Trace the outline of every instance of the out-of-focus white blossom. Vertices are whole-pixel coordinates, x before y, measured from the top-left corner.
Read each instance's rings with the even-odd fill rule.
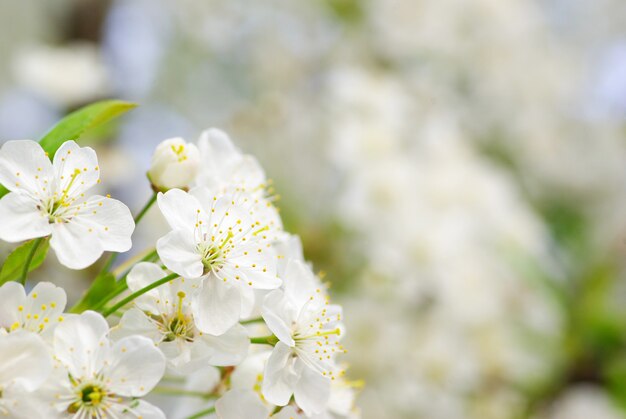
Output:
[[[40,45],[26,48],[15,57],[12,63],[12,68],[15,79],[22,85],[43,96],[48,100],[67,107],[75,106],[105,96],[109,89],[108,75],[98,48],[94,45],[86,43],[77,43],[57,47]]]

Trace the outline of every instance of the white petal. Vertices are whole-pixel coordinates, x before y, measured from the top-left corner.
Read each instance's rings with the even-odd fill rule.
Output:
[[[292,349],[288,346],[281,342],[278,342],[268,360],[266,365],[262,389],[263,395],[267,401],[279,406],[284,406],[288,403],[293,391],[294,386],[298,377],[293,369],[292,356]]]
[[[54,326],[58,324],[65,308],[67,298],[65,291],[61,288],[49,282],[40,282],[32,289],[27,298],[20,314],[25,328],[33,332],[51,333]]]
[[[54,176],[51,163],[44,151],[38,143],[30,140],[6,141],[0,150],[0,183],[4,185],[8,190],[14,191],[22,189],[26,190],[32,194],[41,193],[46,181],[52,186]]]
[[[75,141],[67,141],[61,145],[55,154],[53,161],[53,165],[58,185],[58,190],[65,192],[70,196],[75,196],[87,190],[95,185],[99,178],[99,170],[97,157],[95,151],[89,147],[80,147]]]
[[[156,343],[160,341],[162,334],[157,325],[152,321],[148,317],[144,312],[136,308],[129,308],[123,315],[119,323],[118,327],[111,331],[113,337],[117,339],[133,335],[139,335],[147,337]]]
[[[217,366],[228,366],[237,365],[243,361],[247,355],[250,342],[246,329],[241,324],[237,324],[220,336],[213,336],[208,334],[204,334],[198,339],[202,346],[198,349],[207,356],[207,361],[210,365]]]
[[[46,215],[41,211],[37,209],[37,202],[29,195],[17,192],[11,192],[0,199],[0,239],[9,242],[17,242],[39,237],[43,237],[51,234],[52,228]]]
[[[29,391],[33,391],[39,387],[49,375],[52,369],[52,360],[47,347],[43,340],[38,336],[34,334],[26,332],[18,332],[7,335],[0,336],[0,386],[5,387],[14,383],[19,384]]]
[[[10,329],[13,324],[20,321],[21,318],[18,311],[19,306],[25,307],[27,299],[24,288],[21,284],[12,281],[4,284],[0,287],[0,301],[2,302],[0,305],[0,328]]]
[[[103,373],[110,381],[110,387],[113,393],[129,397],[140,397],[151,391],[158,383],[164,374],[166,363],[164,355],[156,348],[151,340],[142,336],[131,336],[119,340],[111,349],[107,357],[107,365]]]
[[[303,262],[296,260],[291,260],[288,264],[284,281],[285,285],[285,293],[289,299],[295,303],[296,307],[301,308],[310,301],[311,297],[320,298],[323,302],[323,297],[322,292],[317,292],[318,289],[322,290],[322,285],[319,279],[313,272],[310,266]]]
[[[299,407],[308,415],[321,412],[326,406],[328,402],[330,394],[330,379],[311,369],[305,366],[302,370],[300,377],[294,389],[294,398]]]
[[[234,281],[223,281],[211,275],[203,280],[202,286],[199,292],[195,297],[193,303],[193,312],[197,327],[203,332],[218,336],[224,333],[236,324],[240,318],[241,306],[241,298],[238,286],[231,283]]]
[[[203,211],[203,207],[194,196],[179,189],[171,189],[164,194],[159,192],[157,199],[158,206],[169,225],[173,229],[193,230],[197,221],[201,220],[205,223],[207,214]]]
[[[242,419],[246,418],[255,419],[260,419],[267,418],[269,414],[269,410],[263,403],[257,394],[251,390],[230,390],[224,394],[221,398],[216,401],[215,406],[217,417],[220,419]]]
[[[130,291],[134,292],[146,287],[169,274],[156,264],[147,262],[141,262],[132,267],[127,277],[127,284]],[[135,300],[135,304],[143,310],[149,311],[154,314],[159,314],[159,307],[157,303],[160,295],[160,289],[165,287],[160,287],[149,291]]]
[[[50,241],[50,245],[55,251],[57,257],[60,263],[71,269],[83,269],[94,263],[102,254],[104,250],[101,243],[97,238],[97,233],[88,231],[88,227],[70,222],[68,223],[57,223],[53,224],[53,233]]]
[[[130,211],[126,205],[117,200],[95,195],[79,204],[80,208],[70,222],[81,225],[89,234],[95,240],[99,241],[103,250],[109,251],[122,252],[128,251],[131,247],[131,237],[135,227],[134,221]]]
[[[291,347],[295,346],[295,342],[292,337],[291,324],[294,319],[293,316],[293,312],[288,305],[289,303],[284,294],[281,290],[275,290],[266,296],[262,308],[262,316],[270,330],[284,343]]]
[[[196,244],[193,239],[193,233],[185,230],[174,230],[158,240],[156,247],[160,258],[168,269],[186,278],[196,278],[201,277],[204,269],[201,256],[196,248]]]
[[[112,404],[109,409],[110,415],[104,416],[108,419],[109,417],[123,419],[166,419],[165,414],[157,407],[143,400],[135,400],[131,402],[131,406],[124,404]],[[77,416],[76,419],[84,417]]]
[[[54,334],[54,349],[55,355],[65,366],[74,377],[90,376],[102,367],[108,340],[106,336],[109,330],[106,320],[99,314],[92,311],[87,311],[79,315],[68,317],[56,327]]]

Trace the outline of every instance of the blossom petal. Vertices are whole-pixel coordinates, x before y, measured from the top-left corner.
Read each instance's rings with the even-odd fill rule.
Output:
[[[132,407],[124,404],[112,404],[109,409],[111,414],[110,417],[114,418],[122,418],[135,419],[139,418],[144,419],[166,419],[165,414],[157,407],[150,403],[140,399],[132,402]]]
[[[47,347],[43,340],[38,336],[34,334],[23,332],[19,332],[0,337],[0,376],[0,384],[4,387],[13,383],[17,383],[29,391],[33,391],[39,387],[49,375],[52,369],[52,360]]]
[[[270,330],[284,343],[291,347],[295,346],[295,342],[292,337],[291,324],[294,319],[293,313],[288,306],[288,301],[285,297],[284,293],[280,290],[275,290],[266,296],[262,308],[262,316]]]
[[[52,184],[54,176],[51,162],[38,142],[28,140],[6,141],[0,150],[0,183],[11,191],[26,190],[35,197],[37,193],[42,194],[46,184]]]
[[[141,397],[151,391],[158,383],[164,374],[166,363],[164,355],[155,347],[153,342],[144,336],[130,336],[120,340],[114,344],[107,357],[107,365],[103,373],[110,381],[110,390],[116,394],[129,397]]]
[[[97,235],[86,226],[80,224],[69,222],[71,223],[56,223],[52,226],[54,230],[50,241],[50,245],[55,251],[57,257],[62,264],[71,269],[83,269],[94,263],[102,254],[104,250],[101,242],[97,239]]]
[[[54,347],[55,355],[65,366],[74,377],[90,376],[100,370],[104,362],[104,354],[108,341],[106,337],[109,330],[108,324],[102,315],[92,311],[87,311],[79,315],[69,317],[57,326],[54,333]]]
[[[270,412],[268,408],[263,403],[257,394],[251,390],[230,390],[224,394],[221,398],[216,401],[215,406],[217,417],[220,419],[236,419],[249,418],[260,419],[267,418]]]
[[[268,360],[266,365],[262,389],[262,393],[266,400],[278,406],[285,406],[289,401],[293,392],[294,386],[298,377],[293,368],[291,354],[292,356],[292,349],[282,342],[278,342]]]
[[[166,276],[168,274],[161,267],[153,263],[145,262],[140,262],[131,269],[127,277],[127,284],[130,291],[135,292],[145,287]],[[159,308],[157,302],[159,300],[160,290],[161,286],[157,288],[149,291],[135,300],[134,303],[143,310],[148,311],[154,314],[159,314]]]
[[[26,305],[27,297],[23,286],[16,282],[11,281],[4,284],[0,287],[0,301],[3,301],[0,305],[0,328],[10,329],[13,324],[17,323],[21,323],[19,314],[18,307]]]
[[[217,366],[228,366],[237,365],[243,361],[248,353],[249,343],[248,335],[246,329],[241,324],[237,324],[220,336],[213,336],[208,334],[204,334],[198,339],[203,345],[199,348],[201,353],[207,356],[207,361],[210,365]]]
[[[196,197],[179,189],[172,189],[164,193],[159,193],[157,199],[158,206],[169,225],[173,229],[193,230],[196,223],[201,219],[206,223],[206,215],[203,211],[203,207]]]
[[[74,196],[91,188],[98,182],[100,174],[96,152],[91,147],[81,147],[74,141],[67,141],[56,151],[53,161],[54,170],[58,183],[58,189],[70,196]]]
[[[18,242],[34,238],[47,236],[51,234],[52,228],[46,215],[37,208],[37,202],[30,196],[26,194],[17,192],[11,192],[0,199],[0,239],[9,242]]]
[[[300,377],[294,389],[294,398],[299,407],[309,416],[315,413],[321,412],[327,405],[330,395],[330,379],[311,369],[305,366],[302,370]]]
[[[135,335],[139,335],[147,337],[156,343],[160,341],[162,335],[156,324],[150,320],[142,310],[135,308],[129,308],[123,315],[119,323],[119,327],[112,331],[112,335],[117,339],[128,336]]]
[[[201,256],[196,249],[196,245],[193,240],[193,235],[189,231],[175,230],[158,239],[156,246],[159,256],[167,268],[185,278],[197,278],[202,276],[204,268]]]
[[[211,275],[204,279],[201,289],[194,299],[192,307],[195,321],[199,331],[217,336],[223,334],[236,324],[240,318],[241,306],[241,298],[238,286],[232,284],[232,281],[223,281]]]
[[[107,251],[124,252],[129,250],[132,246],[131,237],[135,227],[134,221],[130,211],[126,205],[117,200],[101,196],[94,195],[82,203],[77,213],[69,222],[79,224],[84,227],[87,231],[96,235],[95,239],[99,241],[103,249]]]

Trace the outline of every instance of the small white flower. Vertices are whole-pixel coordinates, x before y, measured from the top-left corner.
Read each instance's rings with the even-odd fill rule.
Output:
[[[200,289],[193,301],[194,318],[199,329],[206,333],[221,335],[237,323],[239,319],[247,316],[254,307],[254,289],[277,289],[282,282],[276,275],[277,258],[271,244],[272,227],[256,217],[254,209],[254,199],[243,193],[218,197],[213,195],[205,188],[194,188],[188,194],[176,188],[158,196],[158,206],[173,230],[156,242],[158,254],[167,268],[183,277],[191,280],[200,278]]]
[[[62,288],[48,282],[39,282],[27,296],[23,286],[16,282],[7,282],[0,287],[0,333],[8,333],[23,330],[41,334],[49,338],[56,325],[64,320],[63,313],[66,303],[66,294]]]
[[[233,187],[256,195],[264,194],[267,183],[265,173],[256,159],[252,156],[242,154],[240,150],[235,147],[228,135],[220,130],[213,128],[203,132],[198,142],[198,146],[203,164],[197,178],[197,184],[208,188],[214,193],[224,193]]]
[[[192,143],[187,143],[183,138],[173,138],[161,142],[157,147],[153,155],[151,165],[148,176],[153,186],[158,190],[168,190],[174,188],[188,189],[194,181],[199,170],[200,158],[200,154],[198,148]]]
[[[345,352],[339,341],[341,333],[341,307],[330,304],[320,282],[307,265],[297,260],[291,260],[287,267],[284,280],[285,290],[275,290],[266,296],[262,309],[263,317],[270,329],[279,339],[266,365],[263,383],[263,396],[270,402],[280,406],[287,405],[293,393],[297,405],[309,415],[320,412],[325,408],[329,398],[331,380],[335,379],[336,367],[334,363],[335,355]]]
[[[142,336],[130,336],[113,343],[108,339],[109,327],[104,318],[98,313],[89,311],[69,318],[56,328],[54,336],[54,354],[59,364],[53,385],[56,386],[52,403],[56,417],[80,419],[87,418],[122,418],[165,419],[164,414],[156,407],[142,400],[135,399],[144,396],[153,389],[163,376],[166,362],[164,355],[156,348],[151,340]]]
[[[82,269],[92,264],[106,251],[124,252],[130,249],[134,222],[128,208],[120,201],[97,195],[85,196],[86,191],[99,182],[99,167],[95,151],[88,147],[80,147],[73,141],[65,142],[56,153],[52,164],[38,143],[29,140],[7,141],[0,150],[0,182],[11,192],[0,200],[0,239],[10,242],[17,242],[40,237],[51,236],[50,244],[62,264],[72,269]]]
[[[42,404],[38,397],[31,393],[40,387],[49,375],[52,369],[52,360],[47,346],[38,335],[22,331],[6,335],[0,334],[0,416],[18,419],[29,419],[42,417],[41,412]]]
[[[246,329],[238,323],[220,336],[215,336],[201,332],[195,324],[191,306],[192,296],[198,286],[191,281],[179,278],[154,289],[135,300],[136,308],[132,308],[123,315],[119,325],[121,334],[139,334],[151,338],[167,357],[172,370],[184,374],[193,372],[206,363],[216,366],[238,365],[247,355],[249,343]],[[134,266],[127,278],[128,288],[133,291],[143,288],[168,274],[155,264],[143,262]]]

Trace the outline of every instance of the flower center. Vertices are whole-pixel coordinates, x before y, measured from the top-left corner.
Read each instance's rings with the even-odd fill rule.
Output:
[[[68,406],[67,413],[76,413],[83,409],[87,409],[87,411],[98,408],[105,399],[110,396],[99,384],[86,384],[78,391],[76,400]]]
[[[229,249],[224,247],[228,247],[229,242],[233,236],[233,234],[230,230],[219,245],[212,241],[210,242],[205,242],[198,244],[197,248],[202,257],[202,261],[204,268],[204,275],[212,271],[217,271],[222,267]]]

